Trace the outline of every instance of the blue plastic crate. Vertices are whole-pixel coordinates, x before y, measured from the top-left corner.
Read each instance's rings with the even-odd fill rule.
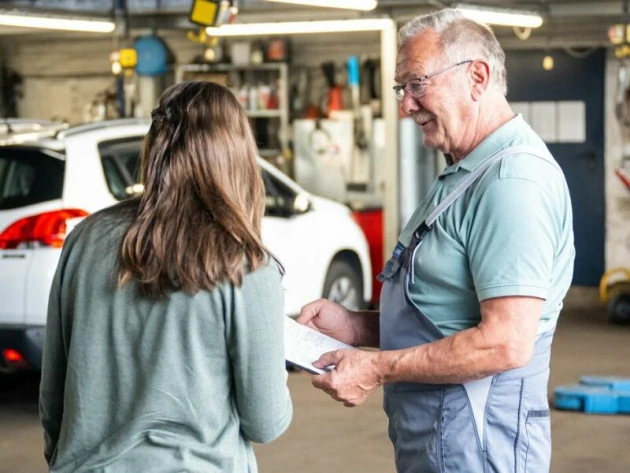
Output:
[[[581,411],[592,414],[616,414],[619,410],[618,396],[616,392],[604,387],[582,385],[560,386],[554,390],[554,396],[555,406],[557,409]],[[630,408],[630,397],[627,398],[628,408]]]
[[[618,391],[630,391],[630,379],[626,378],[614,377],[586,376],[582,376],[580,379],[580,384],[583,385],[592,386],[605,387],[611,390]]]
[[[626,391],[624,392],[617,392],[618,402],[618,412],[625,414],[630,414],[630,391]]]
[[[578,385],[560,386],[554,390],[555,407],[559,409],[580,411],[593,414],[630,414],[630,379],[617,377],[582,376]]]

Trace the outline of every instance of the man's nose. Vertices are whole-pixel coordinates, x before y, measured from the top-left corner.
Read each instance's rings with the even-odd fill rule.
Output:
[[[420,111],[420,106],[417,99],[413,98],[409,93],[405,93],[405,94],[401,103],[401,109],[406,115],[410,114]]]

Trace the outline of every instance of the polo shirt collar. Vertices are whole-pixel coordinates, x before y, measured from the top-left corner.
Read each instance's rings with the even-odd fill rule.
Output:
[[[455,173],[462,169],[469,172],[471,171],[495,154],[506,142],[510,142],[515,136],[521,132],[525,123],[520,113],[506,123],[494,131],[487,137],[468,155],[465,158],[450,166],[446,167],[440,175],[446,175]]]

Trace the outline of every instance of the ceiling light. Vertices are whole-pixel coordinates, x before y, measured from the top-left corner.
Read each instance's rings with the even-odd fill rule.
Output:
[[[110,33],[114,31],[115,27],[115,23],[111,21],[80,18],[23,14],[16,14],[4,12],[0,12],[0,25],[8,26],[56,30],[71,31],[102,33]]]
[[[345,9],[362,10],[366,11],[375,9],[377,5],[377,0],[265,0],[269,2],[287,3],[310,6],[336,8]]]
[[[540,27],[543,22],[542,18],[537,12],[485,7],[474,5],[459,4],[454,7],[468,18],[480,22],[488,24],[510,26],[534,28]]]
[[[238,24],[223,25],[219,27],[210,27],[206,29],[207,34],[213,36],[238,36],[273,35],[348,32],[371,31],[381,31],[393,24],[391,19],[376,19],[337,20],[321,21],[285,22],[260,23]]]

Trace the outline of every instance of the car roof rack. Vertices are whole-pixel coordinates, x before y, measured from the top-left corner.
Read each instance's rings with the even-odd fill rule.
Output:
[[[87,132],[110,128],[122,126],[137,125],[148,125],[152,121],[148,118],[125,118],[121,119],[108,120],[78,125],[68,128],[57,133],[56,137],[61,139]]]
[[[0,125],[5,124],[11,125],[18,124],[41,124],[39,125],[57,124],[61,122],[56,121],[40,119],[16,118],[11,118],[7,117],[5,118],[0,118]]]
[[[25,131],[38,131],[53,128],[57,128],[63,126],[68,127],[68,125],[62,122],[56,121],[33,119],[7,118],[0,118],[0,134],[7,134]]]
[[[68,128],[68,124],[64,123],[42,120],[16,119],[0,119],[0,146],[5,146],[9,145],[22,144],[28,142],[33,142],[43,138],[49,138],[61,131]]]

